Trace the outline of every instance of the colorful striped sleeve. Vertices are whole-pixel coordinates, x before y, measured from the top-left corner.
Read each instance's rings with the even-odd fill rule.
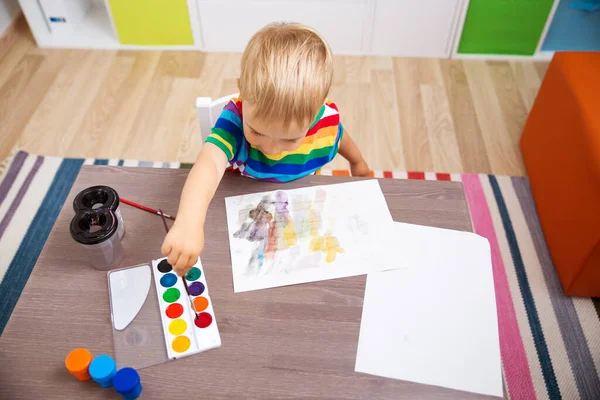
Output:
[[[327,99],[325,104],[332,109],[337,113],[327,118],[323,118],[319,123],[321,123],[328,119],[332,119],[335,121],[334,117],[337,118],[337,134],[330,158],[329,162],[336,156],[339,150],[345,131],[344,127],[340,119],[339,112],[337,105],[331,100]]]
[[[343,124],[340,122],[338,126],[338,136],[336,142],[337,147],[339,148],[340,145],[344,135],[345,131]]]
[[[234,101],[230,101],[223,110],[209,136],[207,137],[206,142],[214,144],[224,152],[230,162],[235,161],[240,147],[243,142],[243,128],[241,114]]]

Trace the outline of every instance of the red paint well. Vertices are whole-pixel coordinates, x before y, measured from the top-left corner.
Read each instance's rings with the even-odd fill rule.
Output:
[[[174,304],[169,305],[166,310],[166,314],[169,318],[173,319],[177,318],[181,316],[183,312],[183,307],[181,304],[177,303],[172,303]]]
[[[212,322],[213,318],[210,314],[205,312],[202,312],[198,314],[198,318],[195,318],[194,321],[195,325],[199,328],[205,328],[209,326]]]

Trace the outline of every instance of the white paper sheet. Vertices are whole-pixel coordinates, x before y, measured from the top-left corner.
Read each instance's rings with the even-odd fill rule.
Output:
[[[266,192],[226,198],[226,206],[235,293],[240,292],[350,276],[388,269],[390,260],[384,256],[381,226],[394,224],[377,179],[342,184],[319,186],[283,191]]]
[[[407,268],[368,274],[367,280],[355,370],[369,374],[489,395],[502,396],[503,392],[496,306],[489,242],[476,234],[399,223],[395,223],[390,238],[394,238],[396,261]]]

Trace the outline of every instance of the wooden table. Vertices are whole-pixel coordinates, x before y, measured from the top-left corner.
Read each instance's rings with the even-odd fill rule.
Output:
[[[224,198],[245,193],[349,181],[345,178],[312,176],[289,184],[275,185],[228,174],[224,179],[210,207],[206,224],[206,245],[202,259],[209,285],[223,344],[219,349],[141,370],[144,398],[154,399],[181,398],[300,398],[305,399],[344,398],[481,398],[472,394],[356,373],[354,369],[366,277],[362,276],[235,294],[233,290]],[[175,214],[187,170],[102,167],[84,167],[76,181],[0,341],[0,398],[111,399],[119,398],[114,389],[102,389],[94,382],[78,382],[64,368],[64,357],[75,347],[88,347],[93,354],[113,354],[113,347],[106,274],[89,266],[82,250],[69,236],[69,223],[73,213],[71,201],[79,191],[91,185],[104,184],[114,188],[124,197]],[[402,181],[387,179],[380,182],[394,220],[433,226],[471,231],[471,224],[462,184],[452,182]],[[160,218],[122,204],[127,233],[124,242],[126,257],[121,266],[143,263],[159,257],[164,232]]]

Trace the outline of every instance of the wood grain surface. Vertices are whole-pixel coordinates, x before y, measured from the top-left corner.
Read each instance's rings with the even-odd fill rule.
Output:
[[[0,39],[0,161],[16,148],[42,155],[163,161],[194,162],[202,146],[195,108],[195,97],[200,96],[220,97],[238,92],[235,79],[239,76],[240,54],[187,51],[122,51],[39,49],[35,44],[24,19],[19,19],[12,30]],[[548,64],[527,61],[450,60],[336,55],[334,78],[329,97],[338,104],[343,124],[358,145],[371,169],[525,175],[517,140],[521,133],[525,118],[534,101]],[[338,155],[327,168],[348,168],[347,162]]]
[[[308,399],[407,398],[464,399],[481,397],[467,393],[355,373],[354,368],[366,277],[362,276],[235,294],[233,290],[224,198],[245,193],[349,181],[350,178],[313,176],[289,184],[275,185],[228,174],[224,179],[210,207],[206,224],[206,246],[202,259],[222,340],[222,348],[140,370],[145,399],[183,398],[253,398]],[[89,186],[101,184],[115,188],[121,196],[172,213],[176,212],[180,192],[187,174],[185,170],[103,167],[84,167],[76,181],[0,341],[0,399],[118,399],[114,390],[102,389],[94,382],[79,382],[68,373],[64,365],[65,356],[75,347],[87,347],[95,355],[104,353],[114,355],[106,273],[92,268],[88,263],[83,249],[71,239],[68,228],[73,215],[72,200],[79,191]],[[462,184],[454,182],[402,181],[388,179],[379,181],[394,220],[447,228],[470,231],[471,224]],[[123,242],[126,252],[122,266],[140,264],[160,257],[159,249],[164,236],[161,218],[122,204],[121,209],[128,231]]]

